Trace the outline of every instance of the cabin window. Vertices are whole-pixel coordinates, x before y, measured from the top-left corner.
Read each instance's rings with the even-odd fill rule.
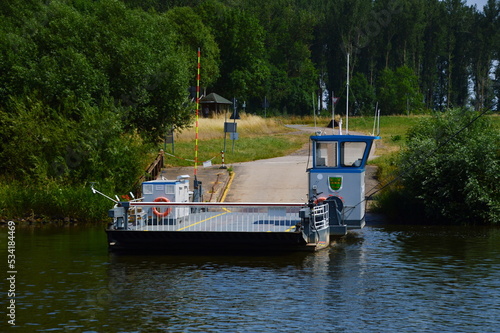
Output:
[[[337,152],[337,142],[316,142],[316,159],[315,163],[317,167],[337,167],[337,158],[336,160]]]
[[[165,194],[175,194],[175,185],[166,185],[165,188]]]
[[[144,184],[143,187],[143,194],[153,194],[153,185],[151,184]]]
[[[341,162],[342,166],[347,167],[360,167],[363,159],[364,154],[366,147],[366,142],[342,142],[342,151]]]

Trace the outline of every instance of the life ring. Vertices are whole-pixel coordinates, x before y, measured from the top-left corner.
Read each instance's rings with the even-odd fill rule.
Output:
[[[319,204],[320,204],[328,198],[325,197],[321,197],[317,198],[314,202],[314,204],[318,205]]]
[[[153,212],[156,216],[161,217],[166,217],[171,212],[171,208],[167,208],[163,213],[158,211],[155,206],[154,208],[153,206]],[[164,197],[158,197],[153,201],[156,202],[170,202],[170,200]]]

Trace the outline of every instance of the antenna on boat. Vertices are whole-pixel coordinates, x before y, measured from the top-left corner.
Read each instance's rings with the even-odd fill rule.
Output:
[[[313,91],[312,93],[312,109],[313,113],[314,123],[315,131],[317,128],[316,118],[315,103],[315,95]]]
[[[375,135],[379,136],[380,134],[380,116],[381,110],[379,109],[377,109],[377,134]]]
[[[374,118],[374,123],[373,128],[372,135],[376,135],[376,128],[378,120],[377,114],[380,115],[380,112],[378,108],[378,101],[376,104]]]
[[[346,97],[346,135],[350,134],[349,133],[349,83],[350,59],[350,55],[351,54],[347,53],[347,79],[346,88],[347,92]]]
[[[120,202],[116,200],[115,200],[112,198],[99,191],[94,188],[94,184],[96,183],[91,183],[91,189],[94,195],[95,194],[99,194],[112,201],[117,204],[118,203]]]
[[[331,100],[332,106],[332,132],[333,136],[335,133],[335,129],[334,131],[335,125],[335,99],[334,92],[332,89],[332,96]]]

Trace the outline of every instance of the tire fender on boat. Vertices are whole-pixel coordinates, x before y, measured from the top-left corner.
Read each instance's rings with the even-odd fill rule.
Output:
[[[171,208],[167,208],[164,212],[159,212],[156,207],[153,207],[153,212],[156,216],[161,217],[166,217],[171,212]],[[169,202],[171,201],[167,198],[163,197],[158,197],[153,201],[156,202]]]

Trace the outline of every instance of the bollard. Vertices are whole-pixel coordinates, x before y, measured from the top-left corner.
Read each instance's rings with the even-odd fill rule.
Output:
[[[222,166],[218,169],[227,169],[226,165],[225,167],[225,162],[224,151],[221,151],[222,161]]]

